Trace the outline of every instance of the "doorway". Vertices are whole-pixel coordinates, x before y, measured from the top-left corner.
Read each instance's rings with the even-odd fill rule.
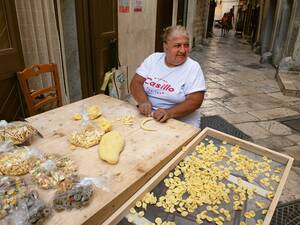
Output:
[[[17,20],[16,10],[14,1],[8,0],[0,0],[0,62],[1,60],[0,67],[0,118],[9,121],[15,120],[19,118],[24,117],[24,109],[21,97],[20,90],[17,78],[16,72],[24,68],[24,64]]]
[[[163,47],[162,36],[165,28],[172,25],[172,20],[173,4],[173,0],[158,0],[157,3],[157,11],[156,30],[155,50],[157,52],[161,52],[163,51]]]
[[[83,99],[96,94],[101,93],[100,89],[103,81],[105,73],[115,66],[117,50],[118,37],[117,24],[117,0],[76,0],[76,14],[78,35],[79,51],[82,92]]]
[[[178,5],[176,25],[186,26],[187,24],[187,16],[188,4],[188,0],[178,0]]]

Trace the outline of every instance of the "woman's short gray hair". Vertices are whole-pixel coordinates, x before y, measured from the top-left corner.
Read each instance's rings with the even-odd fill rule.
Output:
[[[171,36],[187,36],[185,37],[189,38],[189,35],[185,27],[178,25],[176,26],[170,26],[164,29],[164,32],[162,38],[164,43],[166,43]]]

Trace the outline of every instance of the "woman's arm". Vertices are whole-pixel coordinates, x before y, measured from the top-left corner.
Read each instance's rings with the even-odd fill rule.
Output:
[[[194,111],[200,107],[203,101],[205,92],[199,91],[200,92],[195,92],[188,95],[187,96],[185,101],[181,103],[180,103],[173,107],[168,109],[162,109],[160,108],[156,110],[153,114],[154,119],[158,120],[156,121],[164,122],[171,118],[176,118],[181,117],[193,112]]]
[[[139,111],[143,114],[147,116],[149,116],[151,115],[152,107],[151,103],[149,101],[146,93],[143,86],[144,82],[146,79],[143,77],[137,74],[136,73],[132,79],[130,86],[130,90],[132,95],[137,102],[138,103]]]

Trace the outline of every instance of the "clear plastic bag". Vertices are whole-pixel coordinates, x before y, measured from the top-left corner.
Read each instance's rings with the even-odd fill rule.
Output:
[[[88,106],[88,107],[84,104],[80,113],[75,113],[72,118],[74,119],[72,120],[79,120],[83,119],[84,116],[89,116],[87,117],[91,120],[93,120],[100,117],[102,115],[101,111],[98,106],[94,105]]]
[[[21,147],[13,146],[11,142],[4,142],[0,143],[0,172],[2,175],[17,176],[27,174],[32,168],[36,162],[38,160],[42,157],[41,153],[37,150],[34,148],[30,148],[25,146]]]
[[[52,211],[50,207],[45,204],[41,199],[40,201],[37,191],[31,191],[27,196],[20,201],[17,207],[13,210],[12,211],[8,217],[8,224],[11,225],[34,225],[41,224],[50,216]]]
[[[81,126],[79,130],[72,133],[70,137],[68,139],[71,144],[78,147],[89,148],[95,145],[99,144],[100,140],[104,133],[105,132],[89,119],[89,116],[87,112],[82,113],[82,121]]]
[[[6,152],[8,152],[14,150],[15,147],[14,146],[12,142],[11,142],[3,141],[5,142],[0,142],[0,154]]]
[[[17,205],[18,201],[26,196],[27,191],[27,187],[23,180],[21,178],[17,177],[4,176],[0,176],[0,220],[4,218],[8,214],[11,209]]]
[[[7,125],[8,124],[5,120],[1,120],[0,123],[0,142],[4,142],[5,140],[5,129],[4,129]]]
[[[60,187],[56,193],[53,200],[53,208],[57,211],[70,210],[74,208],[78,209],[88,205],[93,195],[94,189],[94,187],[96,187],[103,190],[108,191],[108,190],[105,185],[106,181],[106,177],[86,177],[76,181],[74,179],[72,184],[71,182],[66,189],[66,185]]]
[[[40,187],[44,189],[48,189],[57,188],[60,183],[69,178],[76,177],[77,177],[77,168],[74,162],[70,158],[56,154],[48,154],[50,155],[46,155],[44,160],[41,160],[36,163],[34,167],[30,172],[33,182],[37,184]]]
[[[5,121],[1,121],[0,124],[0,141],[9,141],[16,145],[23,144],[26,142],[30,141],[31,137],[39,132],[32,126],[27,122],[19,121],[12,122],[8,123]]]

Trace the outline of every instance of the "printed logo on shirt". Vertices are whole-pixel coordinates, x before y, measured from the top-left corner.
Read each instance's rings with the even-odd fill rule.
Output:
[[[164,91],[169,92],[174,92],[175,89],[165,80],[155,77],[153,78],[147,77],[146,81],[144,82],[149,88],[149,86],[153,88],[149,89],[148,87],[148,91],[155,92],[157,94],[164,94]]]

